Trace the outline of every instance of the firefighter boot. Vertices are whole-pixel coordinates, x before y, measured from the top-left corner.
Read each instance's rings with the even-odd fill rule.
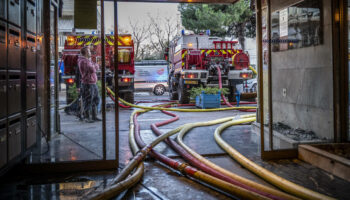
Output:
[[[88,123],[93,123],[93,121],[90,117],[90,112],[89,111],[85,111],[84,116],[84,121]]]
[[[92,109],[92,120],[95,121],[103,121],[101,119],[97,117],[97,108],[96,107]]]

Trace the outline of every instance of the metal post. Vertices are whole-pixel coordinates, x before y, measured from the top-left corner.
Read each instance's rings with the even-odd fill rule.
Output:
[[[101,0],[101,50],[102,64],[101,68],[102,78],[102,89],[101,87],[102,93],[102,123],[103,143],[103,160],[106,160],[106,112],[105,108],[106,100],[106,90],[105,83],[106,85],[105,74],[105,39],[104,20],[104,0]]]
[[[54,57],[55,63],[54,70],[55,70],[54,74],[55,80],[54,79],[55,91],[54,95],[55,101],[55,129],[56,133],[60,134],[60,125],[59,106],[59,75],[58,56],[58,9],[56,6],[54,9],[54,37],[55,53]]]
[[[271,5],[270,0],[267,0],[267,29],[268,49],[268,103],[269,123],[269,145],[270,151],[273,151],[273,125],[273,117],[272,98],[272,63],[271,56],[272,58],[271,51]]]
[[[118,92],[119,88],[118,77],[118,68],[119,70],[118,61],[118,39],[119,35],[118,30],[118,11],[117,0],[114,0],[114,48],[114,72],[115,70],[114,77],[114,81],[115,87],[114,85],[115,101],[115,159],[117,162],[117,167],[119,167],[119,109],[118,100],[119,96]]]
[[[260,133],[260,137],[261,155],[263,158],[264,148],[264,116],[263,87],[263,72],[262,51],[262,15],[261,4],[261,0],[256,0],[256,9],[257,23],[256,27],[257,33],[256,37],[257,39],[257,47],[258,69],[259,90],[259,96],[258,94],[259,99],[259,103]]]
[[[47,140],[49,140],[50,142],[51,136],[51,119],[50,110],[51,112],[50,103],[51,96],[50,85],[50,4],[51,6],[50,1],[43,1],[43,10],[46,12],[43,12],[44,32],[44,52],[45,50],[44,57],[44,63],[43,61],[44,69],[44,74],[45,82],[44,87],[46,102],[44,98],[43,104],[44,110],[44,117],[46,120],[46,126],[44,132],[48,133],[47,134]]]

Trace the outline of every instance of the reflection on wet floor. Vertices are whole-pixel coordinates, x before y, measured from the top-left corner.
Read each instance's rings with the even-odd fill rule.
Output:
[[[0,199],[83,199],[87,194],[102,190],[112,183],[117,171],[106,171],[102,172],[96,172],[47,177],[29,176],[24,177],[20,174],[13,172],[0,181]],[[260,141],[257,135],[252,132],[249,124],[227,128],[222,134],[223,139],[244,155],[270,170],[285,178],[314,190],[343,199],[350,196],[350,192],[345,189],[350,187],[349,183],[314,167],[298,160],[283,160],[271,162],[265,162],[260,159],[259,146]],[[141,182],[127,192],[123,198],[128,200],[137,199],[141,200],[156,199],[232,199],[232,197],[221,193],[192,180],[147,157],[145,164],[145,173]],[[70,116],[63,117],[63,113],[61,117],[63,134],[55,136],[50,144],[50,152],[40,157],[42,162],[78,161],[83,160],[102,159],[102,137],[101,126],[96,124],[85,124]],[[265,181],[250,173],[227,155],[216,143],[213,136],[216,126],[200,127],[192,130],[184,137],[184,142],[200,154],[205,154],[206,158],[226,169],[254,181],[267,185]],[[121,109],[120,116],[119,154],[120,168],[128,163],[132,155],[128,142],[129,126],[129,119],[132,109]],[[225,111],[201,114],[195,113],[183,113],[175,112],[180,115],[180,120],[162,127],[160,131],[167,132],[185,123],[192,122],[205,121],[234,115],[245,114],[238,111]],[[147,144],[156,137],[150,129],[150,124],[171,118],[158,111],[152,111],[138,116],[141,127],[141,137]],[[114,113],[110,111],[107,115],[107,158],[114,159]],[[178,161],[185,162],[177,154],[163,143],[154,149],[168,156],[175,156]],[[146,105],[156,105],[152,103]],[[175,139],[175,135],[170,138]],[[42,148],[46,148],[45,143]]]

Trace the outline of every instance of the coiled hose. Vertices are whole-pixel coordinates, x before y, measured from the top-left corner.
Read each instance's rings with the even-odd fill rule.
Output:
[[[330,197],[316,192],[296,184],[285,179],[275,174],[256,164],[241,154],[222,139],[220,135],[227,127],[244,123],[257,121],[255,117],[251,117],[253,118],[249,118],[242,120],[230,121],[219,126],[215,131],[214,136],[216,141],[219,145],[222,148],[234,159],[246,168],[257,175],[274,185],[289,193],[299,197],[303,199],[334,199]]]

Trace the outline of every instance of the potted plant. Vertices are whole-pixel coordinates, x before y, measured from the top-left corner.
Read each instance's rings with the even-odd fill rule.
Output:
[[[226,88],[220,89],[217,87],[209,87],[203,88],[202,86],[200,87],[196,87],[191,89],[190,94],[191,94],[191,98],[195,98],[196,102],[196,106],[202,108],[219,108],[220,106],[221,94],[225,95],[228,94],[228,89]]]

